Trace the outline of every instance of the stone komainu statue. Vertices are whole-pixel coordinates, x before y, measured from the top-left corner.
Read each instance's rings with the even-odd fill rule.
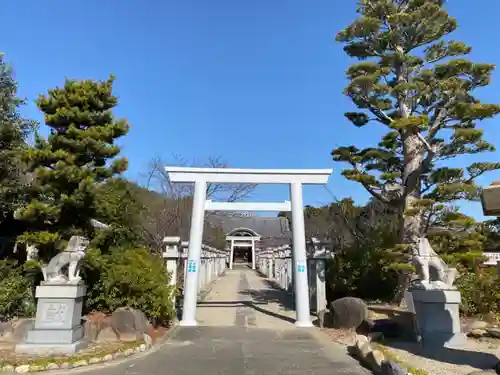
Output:
[[[80,236],[72,236],[69,241],[65,250],[59,253],[51,259],[47,266],[42,268],[43,276],[46,283],[63,283],[77,284],[82,279],[79,275],[79,265],[85,254],[85,250],[90,242],[85,238]],[[68,270],[66,275],[63,270]]]
[[[426,289],[454,289],[453,284],[457,275],[457,270],[448,266],[432,248],[427,238],[419,238],[418,250],[414,252],[412,260],[420,280],[413,285],[416,287]]]

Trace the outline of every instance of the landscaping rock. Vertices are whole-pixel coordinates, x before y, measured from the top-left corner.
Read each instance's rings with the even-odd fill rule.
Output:
[[[374,321],[370,319],[364,319],[361,324],[357,327],[356,332],[359,334],[365,335],[369,335],[372,331],[372,327],[374,326]]]
[[[487,322],[479,320],[476,320],[469,323],[467,328],[469,329],[467,330],[482,329],[486,329],[489,325]]]
[[[107,354],[109,355],[105,355],[103,358],[103,361],[106,362],[112,361],[114,357],[113,356],[112,354]]]
[[[60,368],[60,366],[56,363],[49,363],[46,367],[47,370],[55,370]]]
[[[102,329],[98,332],[96,336],[95,341],[100,342],[109,342],[118,341],[119,339],[119,334],[113,327],[109,326]]]
[[[391,361],[387,360],[383,360],[381,364],[381,375],[406,375],[408,374],[408,370]]]
[[[372,350],[373,350],[367,337],[362,335],[356,335],[355,349],[353,354],[358,358],[363,361]]]
[[[482,337],[487,334],[487,331],[483,329],[473,329],[475,330],[471,330],[467,335],[467,336],[475,338],[479,338]]]
[[[2,372],[14,372],[15,369],[14,366],[10,365],[6,365],[2,367]]]
[[[126,357],[130,356],[130,355],[134,354],[134,349],[128,348],[130,349],[127,349],[123,352]]]
[[[84,367],[82,366],[87,366],[88,364],[87,360],[80,360],[75,362],[74,362],[72,366],[73,368]]]
[[[498,361],[494,367],[494,371],[498,374],[500,374],[500,360],[499,363]]]
[[[3,340],[10,338],[8,337],[11,336],[13,331],[12,324],[11,322],[0,322],[0,339],[4,339]]]
[[[109,321],[110,326],[119,334],[119,339],[123,341],[131,341],[130,337],[134,337],[134,340],[142,339],[144,333],[148,333],[149,323],[144,313],[139,310],[131,308],[119,308],[113,312]]]
[[[376,350],[372,350],[367,356],[366,359],[372,370],[376,372],[380,372],[381,370],[382,361],[386,360],[384,355],[381,351],[374,349]]]
[[[153,340],[151,336],[147,334],[143,334],[143,339],[145,344],[147,348],[150,348],[153,344]]]
[[[15,368],[15,372],[18,373],[28,373],[30,370],[30,365],[20,365]]]
[[[88,320],[85,319],[83,326],[84,326],[84,337],[89,341],[93,341],[97,340],[98,334],[101,329],[98,324],[95,324],[95,322]]]
[[[6,339],[11,342],[16,342],[16,343],[24,341],[26,337],[29,330],[33,329],[34,325],[34,319],[20,319],[12,322],[12,329],[11,334],[7,335]]]
[[[369,340],[367,336],[363,335],[356,335],[355,339],[355,343],[357,347],[359,347],[369,342]]]
[[[141,352],[145,352],[147,350],[147,346],[145,344],[141,344],[139,347]]]
[[[70,363],[66,362],[64,362],[60,364],[59,368],[62,369],[71,369],[73,367]]]
[[[45,366],[41,365],[30,365],[29,372],[38,372],[43,371],[47,368]]]
[[[488,328],[490,329],[486,329],[488,336],[495,338],[500,339],[500,329],[498,328]]]
[[[91,364],[96,364],[101,362],[101,359],[96,357],[93,357],[89,359],[88,363]]]
[[[360,360],[366,360],[366,359],[368,356],[373,350],[370,343],[368,342],[359,347],[357,347],[357,355]]]
[[[130,333],[121,333],[119,336],[120,341],[125,342],[134,342],[142,339],[142,334],[138,332],[132,332]]]
[[[333,301],[330,306],[330,311],[332,323],[332,326],[336,328],[346,328],[346,329],[359,327],[362,322],[368,318],[368,308],[365,302],[359,298],[351,297],[345,297]]]

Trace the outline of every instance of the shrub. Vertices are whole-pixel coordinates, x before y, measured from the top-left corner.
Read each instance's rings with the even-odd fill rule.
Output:
[[[0,320],[8,320],[17,317],[25,317],[34,315],[35,309],[34,300],[32,292],[32,284],[28,278],[23,275],[23,269],[14,262],[4,260],[0,260]]]
[[[120,307],[132,307],[142,310],[154,324],[167,323],[174,317],[175,311],[172,302],[172,294],[177,292],[169,283],[170,276],[166,271],[163,261],[158,255],[150,253],[146,249],[126,248],[114,248],[109,255],[101,255],[98,250],[93,249],[88,252],[85,258],[85,277],[89,287],[87,302],[87,310],[97,310],[111,312]]]
[[[392,299],[397,283],[397,274],[389,267],[391,261],[387,256],[387,251],[378,247],[377,244],[370,244],[362,248],[354,246],[343,250],[335,255],[334,259],[329,262],[327,270],[328,286],[327,292],[329,301],[348,296],[357,297],[367,301],[381,300],[388,301]]]
[[[490,314],[496,314],[500,313],[500,277],[495,272],[495,268],[490,269],[483,269],[476,272],[470,272],[464,273],[457,278],[456,285],[461,293],[462,302],[460,307],[463,314],[469,316],[476,316],[474,315],[484,316]]]

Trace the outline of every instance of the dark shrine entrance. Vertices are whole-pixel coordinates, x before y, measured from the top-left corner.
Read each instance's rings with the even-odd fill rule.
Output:
[[[242,265],[252,265],[252,248],[250,247],[240,247],[236,246],[238,247],[234,247],[233,256],[233,264]]]

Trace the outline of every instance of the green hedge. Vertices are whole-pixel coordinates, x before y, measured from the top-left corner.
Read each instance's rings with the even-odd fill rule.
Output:
[[[172,295],[177,292],[169,283],[170,275],[166,272],[163,259],[157,255],[153,254],[142,248],[114,248],[109,255],[104,255],[95,249],[89,249],[86,255],[83,269],[84,277],[89,288],[87,293],[86,306],[87,311],[98,311],[111,312],[120,307],[133,307],[142,310],[154,324],[167,324],[175,315],[175,308],[172,303]]]

